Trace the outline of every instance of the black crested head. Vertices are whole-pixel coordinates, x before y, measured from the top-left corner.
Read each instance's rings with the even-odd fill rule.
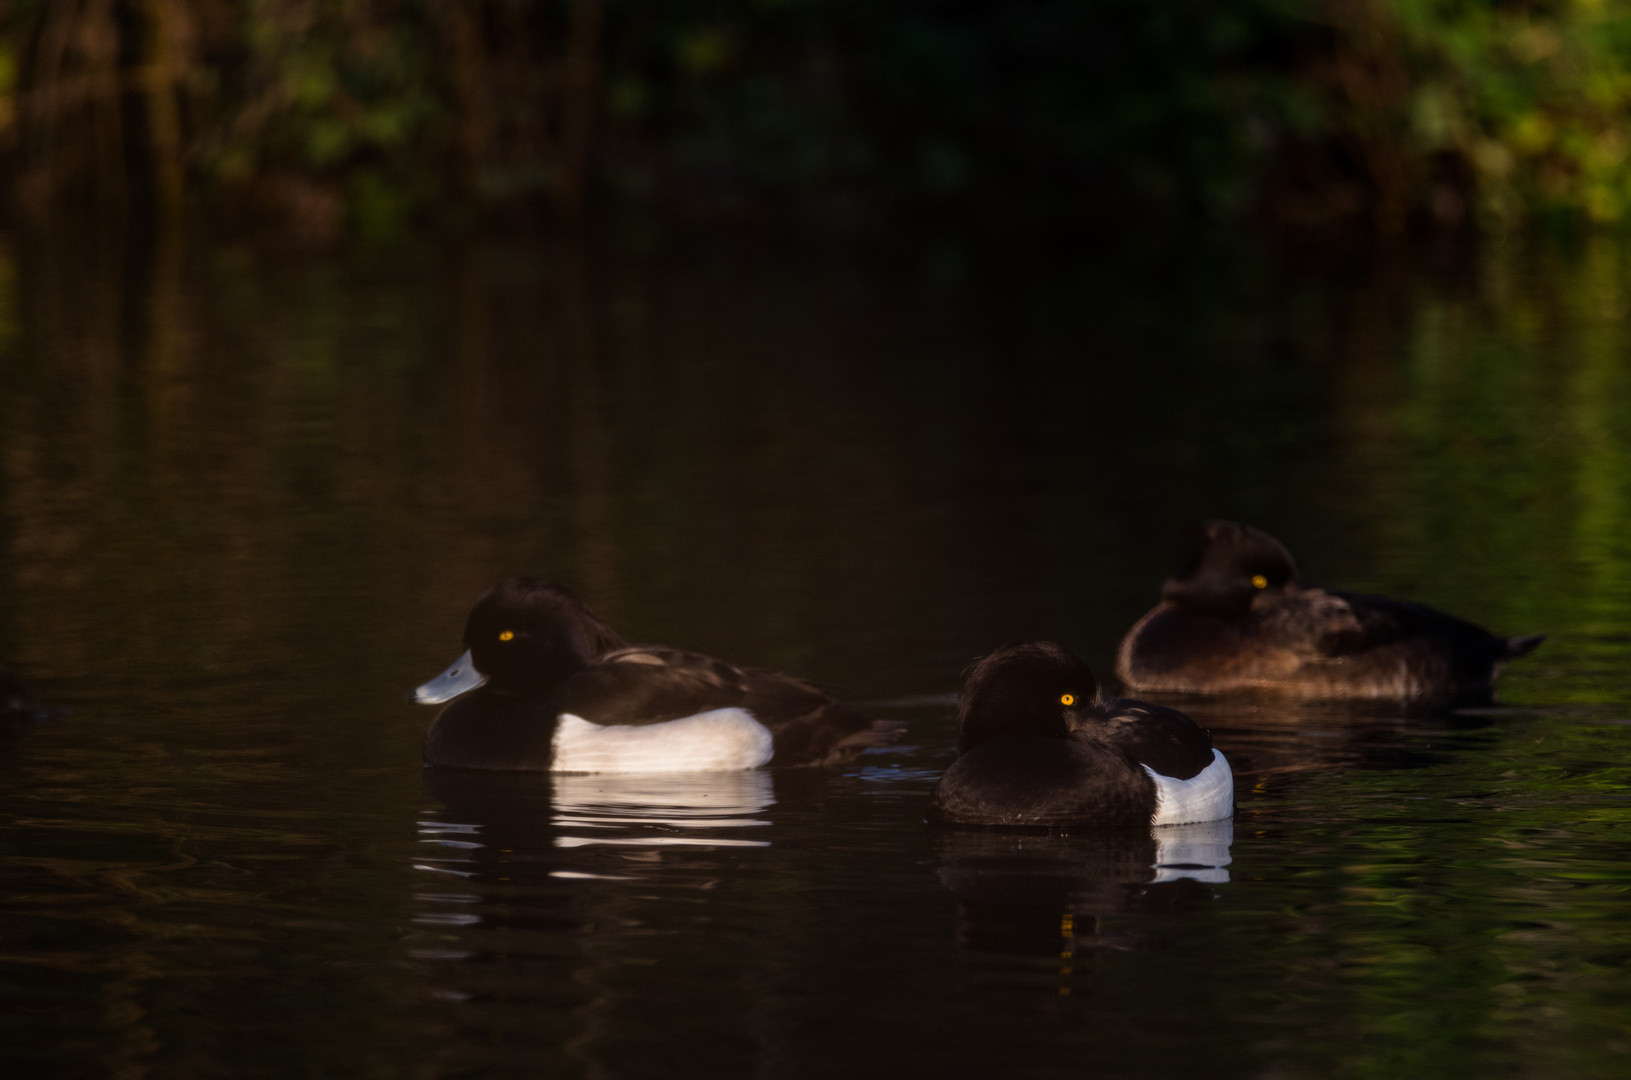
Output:
[[[1162,598],[1182,608],[1226,617],[1245,614],[1258,592],[1278,590],[1297,580],[1296,566],[1288,550],[1273,536],[1247,525],[1226,521],[1208,521],[1193,533],[1194,553],[1182,570],[1163,585]]]
[[[548,690],[608,652],[624,645],[618,635],[601,621],[567,588],[534,578],[514,576],[495,585],[477,601],[468,619],[463,639],[477,670],[487,677],[486,689],[493,693],[519,695]]]
[[[977,661],[969,672],[961,696],[958,715],[959,755],[989,739],[1023,737],[1067,738],[1070,728],[1067,712],[1091,707],[1098,703],[1098,685],[1087,665],[1070,652],[1051,642],[1033,642],[1007,646]]]

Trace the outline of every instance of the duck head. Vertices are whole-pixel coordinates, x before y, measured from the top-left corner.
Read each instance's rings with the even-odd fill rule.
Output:
[[[1099,703],[1099,688],[1088,666],[1069,651],[1049,641],[1010,645],[979,660],[970,671],[960,698],[958,719],[960,755],[989,739],[1021,737],[1065,738]]]
[[[1162,599],[1184,609],[1226,617],[1246,614],[1259,594],[1274,595],[1297,583],[1296,565],[1287,549],[1276,538],[1251,526],[1227,521],[1209,521],[1197,529],[1195,552],[1183,569],[1163,585]]]
[[[566,588],[533,578],[513,577],[499,583],[480,597],[468,617],[464,635],[465,652],[443,673],[415,690],[412,699],[415,703],[438,704],[483,686],[487,693],[516,697],[547,692],[606,652],[623,646],[622,640]]]

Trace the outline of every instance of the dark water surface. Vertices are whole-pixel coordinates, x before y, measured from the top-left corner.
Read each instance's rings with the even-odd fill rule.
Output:
[[[1631,262],[1607,243],[1562,256],[1493,250],[1446,268],[1404,261],[1320,276],[1237,256],[1146,268],[1111,259],[1018,269],[949,251],[874,253],[611,237],[319,261],[207,246],[53,248],[18,242],[0,257],[0,651],[63,714],[0,738],[0,1073],[10,1076],[524,1077],[929,1075],[1190,1077],[1625,1076],[1631,1053]],[[1007,837],[926,830],[925,795],[953,746],[951,693],[964,661],[1010,638],[1045,635],[1070,645],[1107,678],[1115,644],[1173,567],[1180,529],[1209,515],[1248,519],[1287,540],[1309,580],[1410,596],[1548,643],[1504,677],[1502,707],[1446,716],[1256,700],[1186,702],[1237,766],[1234,825],[1177,836]],[[817,677],[909,723],[904,741],[841,770],[663,779],[427,774],[417,758],[428,715],[402,696],[453,658],[466,606],[493,579],[517,571],[564,580],[631,639],[680,645]]]

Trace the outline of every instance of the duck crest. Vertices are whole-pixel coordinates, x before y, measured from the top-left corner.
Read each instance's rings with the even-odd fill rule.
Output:
[[[1192,534],[1193,554],[1182,570],[1163,585],[1162,599],[1185,609],[1226,617],[1242,615],[1249,611],[1256,596],[1266,590],[1279,590],[1297,582],[1296,565],[1288,550],[1273,536],[1247,525],[1226,521],[1207,521]]]
[[[477,669],[488,677],[487,691],[504,695],[522,695],[552,688],[593,663],[598,657],[625,645],[618,634],[598,619],[574,593],[562,586],[529,577],[511,577],[494,586],[477,601],[467,621],[464,641]]]
[[[1003,648],[977,661],[968,673],[958,712],[959,754],[964,753],[990,738],[1031,736],[1065,739],[1070,731],[1065,714],[1066,708],[1086,709],[1098,702],[1098,685],[1088,666],[1073,654],[1050,642],[1031,642]]]

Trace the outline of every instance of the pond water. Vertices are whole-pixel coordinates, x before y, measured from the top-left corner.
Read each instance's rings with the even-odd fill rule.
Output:
[[[0,738],[0,1073],[68,1077],[595,1077],[908,1075],[1330,1077],[1625,1076],[1631,1056],[1631,262],[1618,246],[1388,259],[1322,272],[1241,252],[1029,259],[944,245],[871,246],[659,236],[632,229],[572,238],[316,258],[182,242],[82,245],[18,239],[0,251],[0,652],[60,714]],[[1219,515],[1257,523],[1288,542],[1308,580],[1423,599],[1504,632],[1550,635],[1502,678],[1502,706],[1447,715],[1254,699],[1182,700],[1235,763],[1239,811],[1231,826],[1152,836],[1007,836],[926,828],[926,793],[951,756],[957,673],[970,658],[1017,637],[1065,642],[1108,679],[1115,644],[1173,569],[1183,528]],[[456,655],[465,608],[488,583],[520,571],[569,583],[625,635],[810,675],[907,724],[904,738],[841,769],[672,778],[494,776],[423,771],[418,746],[430,714],[403,697]]]

